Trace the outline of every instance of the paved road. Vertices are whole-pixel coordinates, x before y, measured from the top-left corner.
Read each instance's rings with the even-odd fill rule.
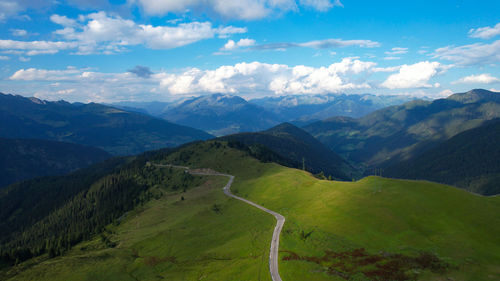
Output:
[[[188,168],[189,167],[170,165],[163,165],[155,164],[156,166],[163,167],[170,167],[186,169],[190,174],[197,175],[216,175],[230,177],[228,182],[223,189],[224,193],[228,196],[244,202],[268,213],[272,215],[276,218],[277,222],[276,226],[275,226],[271,242],[270,250],[269,263],[270,273],[273,281],[282,281],[282,280],[279,274],[278,265],[278,260],[279,240],[281,231],[283,227],[285,221],[285,217],[280,214],[268,209],[253,202],[238,196],[232,194],[230,188],[234,180],[234,175],[225,174],[207,170],[203,171],[193,171]]]

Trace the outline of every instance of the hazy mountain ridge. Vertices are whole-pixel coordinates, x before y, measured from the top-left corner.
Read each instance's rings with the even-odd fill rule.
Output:
[[[76,143],[98,147],[116,155],[132,154],[159,148],[176,146],[190,141],[207,139],[213,137],[202,131],[172,123],[140,113],[130,112],[95,103],[83,104],[76,103],[72,104],[63,101],[55,102],[49,102],[17,96],[0,94],[0,137],[11,138],[28,138],[52,140]]]
[[[401,104],[417,98],[409,96],[380,96],[369,94],[328,94],[324,95],[292,95],[276,97],[268,97],[249,100],[254,103],[278,115],[281,120],[289,122],[293,121],[310,122],[316,120],[321,120],[333,116],[361,117],[374,111],[388,106]]]
[[[104,160],[111,157],[111,155],[100,149],[77,144],[52,141],[35,139],[10,139],[0,138],[0,169],[2,173],[0,180],[0,187],[2,187],[19,181],[42,176],[66,174],[73,171]]]

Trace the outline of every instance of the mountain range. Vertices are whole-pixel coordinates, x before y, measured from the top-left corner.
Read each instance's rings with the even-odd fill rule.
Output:
[[[359,117],[387,106],[400,104],[416,98],[402,95],[398,96],[378,96],[369,94],[357,95],[336,94],[318,95],[296,95],[269,97],[247,100],[237,96],[225,94],[213,94],[171,102],[124,102],[116,103],[112,105],[125,110],[146,113],[177,123],[206,131],[214,135],[220,136],[240,132],[251,132],[264,130],[283,122],[289,122],[300,126],[333,116],[340,116]]]
[[[384,168],[417,155],[449,139],[459,133],[479,126],[488,120],[500,117],[500,94],[493,92],[479,89],[452,95],[447,98],[430,101],[415,100],[401,105],[387,107],[357,119],[346,117],[334,117],[305,126],[304,129],[334,151],[356,165],[368,168]]]
[[[303,125],[328,118],[334,116],[360,117],[382,108],[393,105],[398,105],[415,99],[417,98],[405,95],[393,96],[378,96],[370,94],[351,95],[341,94],[328,94],[324,95],[292,95],[276,97],[266,97],[249,101],[260,106],[276,114],[281,121],[292,122],[298,125]]]
[[[72,104],[64,101],[52,102],[45,101],[35,98],[27,98],[19,96],[0,94],[0,137],[7,138],[26,138],[52,140],[75,143],[97,147],[115,155],[128,155],[159,148],[177,146],[183,143],[211,138],[212,136],[203,131],[171,123],[167,121],[147,115],[123,110],[112,107],[94,103],[84,104],[76,103]]]
[[[389,167],[384,170],[384,175],[391,177],[409,179],[423,179],[453,185],[479,194],[488,195],[500,194],[500,147],[499,143],[500,139],[500,119],[493,119],[476,128],[471,129],[460,133],[430,149],[405,161],[400,162]]]
[[[169,108],[159,116],[165,119],[172,122],[206,131],[216,136],[220,136],[238,132],[263,130],[278,124],[279,120],[277,116],[254,104],[248,102],[241,97],[221,94],[213,94],[189,99],[176,106]]]

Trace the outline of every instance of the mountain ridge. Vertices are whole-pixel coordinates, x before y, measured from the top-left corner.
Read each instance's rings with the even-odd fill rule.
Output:
[[[0,94],[0,137],[11,138],[34,138],[76,143],[98,147],[112,154],[117,155],[135,154],[143,151],[172,146],[176,146],[191,141],[208,139],[213,137],[203,131],[179,125],[143,114],[123,110],[96,103],[83,104],[79,103],[71,104],[65,101],[51,102],[11,95]]]
[[[386,167],[431,148],[438,143],[447,139],[465,130],[477,127],[487,120],[500,117],[500,104],[497,100],[497,93],[484,90],[473,90],[469,92],[432,101],[413,101],[397,106],[388,107],[374,112],[366,116],[357,119],[341,117],[334,117],[308,125],[303,128],[333,150],[350,161],[370,168],[379,167]],[[460,102],[466,96],[479,96],[474,103]]]

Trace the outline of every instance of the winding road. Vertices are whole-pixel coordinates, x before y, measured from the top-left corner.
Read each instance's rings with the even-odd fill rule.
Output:
[[[179,168],[184,169],[191,174],[196,175],[224,176],[229,177],[228,183],[224,186],[223,191],[227,196],[231,197],[244,202],[257,208],[272,215],[276,218],[277,222],[274,230],[271,242],[269,260],[269,267],[271,276],[273,281],[282,281],[278,269],[278,260],[279,240],[281,231],[283,227],[285,221],[285,217],[278,213],[268,209],[253,202],[238,196],[232,194],[230,188],[233,182],[235,177],[233,175],[225,174],[214,171],[207,169],[203,169],[191,170],[189,167],[172,165],[165,165],[155,164],[155,166],[162,167],[168,167]]]

